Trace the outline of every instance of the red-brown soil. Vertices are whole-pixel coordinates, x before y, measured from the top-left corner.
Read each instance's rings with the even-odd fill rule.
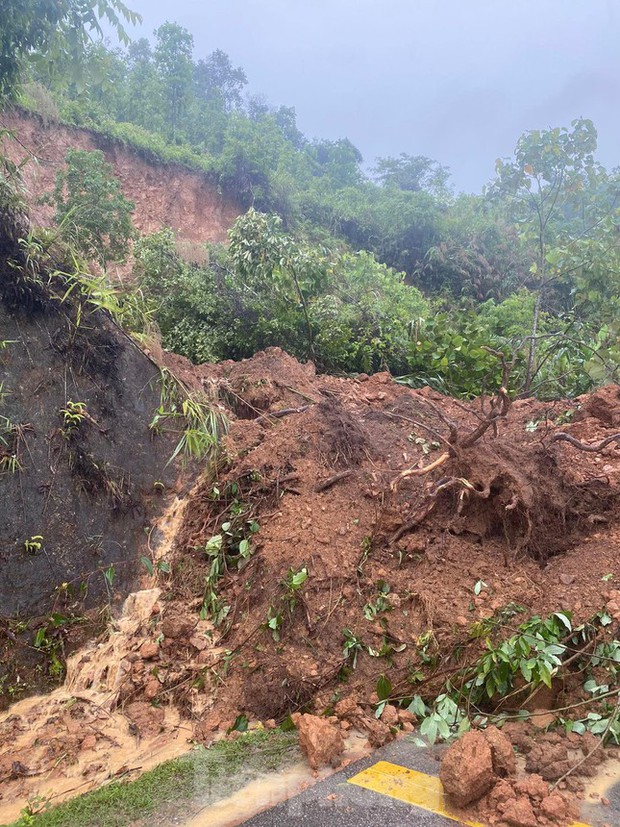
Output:
[[[388,672],[395,686],[421,665],[415,651],[418,638],[427,634],[436,647],[468,645],[470,624],[512,603],[524,607],[524,616],[570,609],[577,621],[587,619],[613,597],[613,583],[600,580],[608,574],[619,580],[617,505],[620,453],[614,442],[599,454],[584,453],[565,442],[549,442],[559,430],[593,443],[614,432],[614,417],[620,416],[620,391],[614,385],[573,403],[515,402],[495,437],[491,429],[473,446],[428,475],[403,479],[393,492],[389,486],[402,469],[437,458],[441,448],[424,455],[433,437],[415,421],[445,436],[447,429],[428,404],[439,407],[465,434],[476,428],[478,403],[466,406],[428,391],[414,391],[395,384],[386,373],[352,380],[318,376],[274,348],[245,362],[195,369],[191,375],[233,402],[240,418],[233,422],[227,442],[228,468],[218,479],[218,490],[236,482],[248,515],[260,522],[255,554],[241,571],[231,571],[221,582],[220,594],[231,607],[223,645],[233,652],[220,705],[231,713],[243,710],[258,717],[276,718],[313,701],[318,709],[329,706],[333,695],[354,694],[370,705],[377,675]],[[195,491],[178,541],[180,578],[170,600],[199,598],[209,563],[204,547],[226,518],[226,501],[214,496],[211,478]],[[425,520],[398,536],[427,500],[429,486],[449,477],[466,478],[478,490],[489,489],[488,497],[464,495],[459,515],[459,491],[448,490]],[[386,658],[361,653],[345,684],[337,680],[343,662],[344,628],[375,651],[392,647]],[[283,605],[283,579],[305,567],[309,575],[293,613]],[[379,581],[389,584],[388,610],[367,621],[362,609],[377,600]],[[281,639],[275,642],[265,625],[270,609],[283,609]],[[574,422],[557,427],[552,420],[572,410]],[[321,492],[320,485],[343,471],[349,474]],[[263,416],[279,409],[299,409],[279,419]],[[473,585],[480,579],[488,585],[476,597]],[[535,431],[526,430],[526,423],[541,419]],[[183,374],[177,357],[171,363]]]
[[[130,146],[87,129],[64,125],[54,121],[44,121],[38,116],[17,108],[0,113],[0,127],[13,133],[17,138],[3,137],[1,148],[10,160],[19,163],[26,157],[33,157],[21,170],[28,195],[31,220],[40,227],[53,225],[54,207],[39,202],[40,195],[53,191],[57,170],[64,166],[67,149],[102,150],[121,183],[124,195],[135,204],[134,225],[143,234],[152,233],[166,227],[173,229],[181,245],[180,252],[191,259],[201,255],[197,248],[205,242],[223,242],[227,240],[227,232],[242,210],[219,191],[216,182],[205,174],[177,165],[152,161]]]
[[[588,444],[614,434],[620,423],[620,388],[612,385],[577,400],[552,403],[518,400],[471,446],[469,437],[489,412],[489,402],[460,403],[427,390],[417,391],[396,384],[387,373],[348,379],[315,375],[312,365],[302,365],[275,347],[244,362],[194,367],[180,357],[166,356],[167,364],[190,388],[203,390],[229,408],[231,424],[219,473],[204,475],[188,498],[178,526],[172,575],[159,584],[163,591],[149,620],[127,646],[132,650],[115,688],[114,703],[119,706],[145,701],[180,708],[199,739],[207,741],[241,714],[264,721],[281,720],[294,711],[334,714],[348,726],[365,728],[373,746],[390,738],[392,724],[411,730],[414,721],[389,704],[381,721],[375,719],[377,678],[388,675],[395,700],[417,693],[433,697],[454,665],[476,658],[485,642],[472,633],[472,624],[513,605],[523,610],[506,624],[561,610],[572,612],[576,624],[606,606],[613,620],[606,633],[617,638],[620,615],[620,528],[618,524],[620,450],[614,441],[597,454],[551,438],[560,431]],[[240,569],[231,564],[216,586],[220,605],[230,607],[218,629],[198,618],[212,561],[204,547],[226,522],[248,526],[258,522],[251,556]],[[541,705],[547,709],[564,705],[580,691],[578,682],[557,685]],[[446,450],[453,455],[430,473],[399,478],[402,470],[432,463]],[[283,584],[304,568],[308,577],[294,593]],[[530,746],[527,771],[546,775]],[[486,584],[477,595],[473,587],[479,579]],[[275,631],[267,621],[279,616]]]

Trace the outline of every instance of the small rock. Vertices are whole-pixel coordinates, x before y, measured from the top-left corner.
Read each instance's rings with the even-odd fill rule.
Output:
[[[393,739],[393,734],[391,729],[384,722],[373,717],[364,716],[357,719],[355,723],[358,727],[367,733],[370,746],[374,747],[378,747],[382,746]]]
[[[336,766],[344,750],[344,742],[340,730],[324,718],[308,714],[295,713],[291,717],[299,732],[300,747],[305,754],[311,767],[316,770],[325,765]]]
[[[541,711],[535,710],[531,713],[530,721],[537,729],[545,729],[556,721],[556,716],[554,713],[544,710]]]
[[[275,719],[269,719],[264,723],[265,729],[271,730],[275,729],[277,725]]]
[[[509,803],[503,814],[503,820],[514,827],[537,827],[538,823],[531,804],[529,798],[523,796]]]
[[[620,602],[615,600],[607,602],[606,606],[607,612],[616,620],[620,619]]]
[[[497,809],[502,813],[506,805],[511,801],[516,799],[516,795],[511,783],[504,779],[500,779],[495,785],[489,794],[487,800],[490,809],[494,810]]]
[[[94,734],[90,734],[85,737],[81,743],[81,749],[86,750],[94,749],[97,743],[97,739]]]
[[[398,710],[394,705],[390,704],[386,704],[384,708],[381,716],[381,720],[388,726],[397,726],[399,722],[399,714]]]
[[[151,677],[147,682],[144,688],[144,697],[149,700],[155,699],[161,688],[159,682],[156,677]]]
[[[404,709],[398,709],[398,719],[401,724],[409,723],[413,725],[417,722],[416,716],[408,710]]]
[[[178,615],[165,616],[162,622],[162,631],[165,637],[172,640],[185,639],[189,637],[195,626],[197,621],[194,621],[186,617]]]
[[[447,750],[441,763],[440,772],[440,779],[447,795],[451,797],[458,806],[464,806],[482,797],[492,788],[496,780],[493,768],[491,747],[481,732],[473,731],[467,733]]]
[[[159,647],[156,643],[151,641],[147,641],[140,646],[139,653],[140,657],[144,660],[154,659],[159,653]]]
[[[549,795],[549,786],[539,774],[530,774],[518,781],[515,785],[517,793],[528,796],[534,800],[541,800]]]
[[[205,650],[208,644],[207,641],[203,635],[195,635],[190,638],[190,643],[192,647],[199,651]]]
[[[334,712],[340,717],[348,717],[352,715],[360,714],[361,711],[359,707],[355,696],[350,696],[337,702],[334,707]]]
[[[210,711],[202,720],[200,723],[200,730],[204,733],[208,733],[213,732],[219,729],[222,723],[220,715],[214,711]]]
[[[568,814],[568,807],[566,801],[560,793],[554,792],[547,797],[543,799],[540,806],[542,814],[552,820],[561,823],[565,820]]]
[[[565,573],[560,573],[559,578],[560,582],[565,585],[569,585],[573,583],[575,579],[574,575],[570,575]]]

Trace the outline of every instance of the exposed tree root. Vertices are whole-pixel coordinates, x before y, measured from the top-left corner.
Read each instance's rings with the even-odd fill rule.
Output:
[[[394,493],[400,484],[409,478],[425,476],[449,464],[451,474],[427,485],[427,492],[422,503],[389,538],[389,543],[394,544],[441,508],[441,524],[455,531],[472,531],[480,537],[502,537],[513,557],[526,553],[542,560],[568,547],[572,528],[583,524],[591,514],[605,509],[616,495],[609,487],[594,490],[593,484],[586,490],[569,482],[560,472],[555,459],[546,446],[537,445],[525,455],[514,450],[509,443],[499,437],[497,424],[509,414],[511,402],[505,387],[501,387],[485,413],[477,415],[478,423],[474,429],[467,431],[453,421],[433,403],[426,399],[422,401],[448,429],[449,435],[440,439],[448,447],[437,459],[425,466],[408,468],[400,472],[390,483],[390,492]],[[551,437],[550,443],[564,441],[581,451],[597,453],[613,442],[620,442],[620,432],[590,446],[565,433],[557,433]],[[491,429],[494,435],[494,441],[482,443],[482,438]]]
[[[565,441],[582,451],[592,453],[599,453],[606,447],[613,442],[620,442],[620,433],[616,433],[604,439],[597,443],[591,445],[581,442],[570,435],[563,432],[553,434],[549,441],[551,443],[558,441]]]
[[[395,491],[400,481],[412,476],[422,476],[427,474],[436,469],[447,462],[451,455],[449,452],[445,452],[438,458],[427,466],[419,468],[417,467],[410,468],[401,472],[392,482],[390,486],[390,491]]]

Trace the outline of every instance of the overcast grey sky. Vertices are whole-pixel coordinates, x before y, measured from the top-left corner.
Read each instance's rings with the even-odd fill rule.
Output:
[[[247,71],[250,93],[263,93],[271,104],[295,106],[299,128],[309,137],[333,138],[350,137],[370,167],[375,157],[405,153],[431,156],[451,168],[456,188],[475,192],[493,176],[495,158],[511,154],[518,136],[527,129],[567,125],[578,116],[591,117],[599,131],[599,158],[609,168],[620,164],[620,0],[210,0],[202,1],[126,0],[128,6],[143,15],[143,26],[131,31],[133,37],[151,37],[154,29],[167,20],[179,23],[193,33],[197,60],[219,47]]]

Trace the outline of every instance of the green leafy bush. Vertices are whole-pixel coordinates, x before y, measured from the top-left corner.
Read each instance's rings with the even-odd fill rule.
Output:
[[[281,219],[251,210],[235,222],[229,249],[213,246],[209,249],[210,261],[208,268],[187,264],[176,255],[173,232],[166,230],[135,242],[136,274],[141,285],[157,305],[156,316],[165,346],[197,362],[245,358],[268,346],[279,346],[301,359],[312,358],[321,370],[370,372],[386,368],[399,373],[406,368],[410,331],[415,321],[427,313],[428,304],[416,288],[404,284],[404,277],[376,261],[370,253],[334,254],[283,232]]]
[[[69,149],[66,156],[67,167],[58,171],[53,197],[56,208],[56,221],[65,227],[66,232],[72,237],[78,249],[86,255],[97,259],[105,269],[108,261],[123,261],[126,257],[133,232],[131,217],[134,207],[133,203],[124,197],[119,181],[114,177],[111,165],[107,163],[101,150],[87,151]]]

